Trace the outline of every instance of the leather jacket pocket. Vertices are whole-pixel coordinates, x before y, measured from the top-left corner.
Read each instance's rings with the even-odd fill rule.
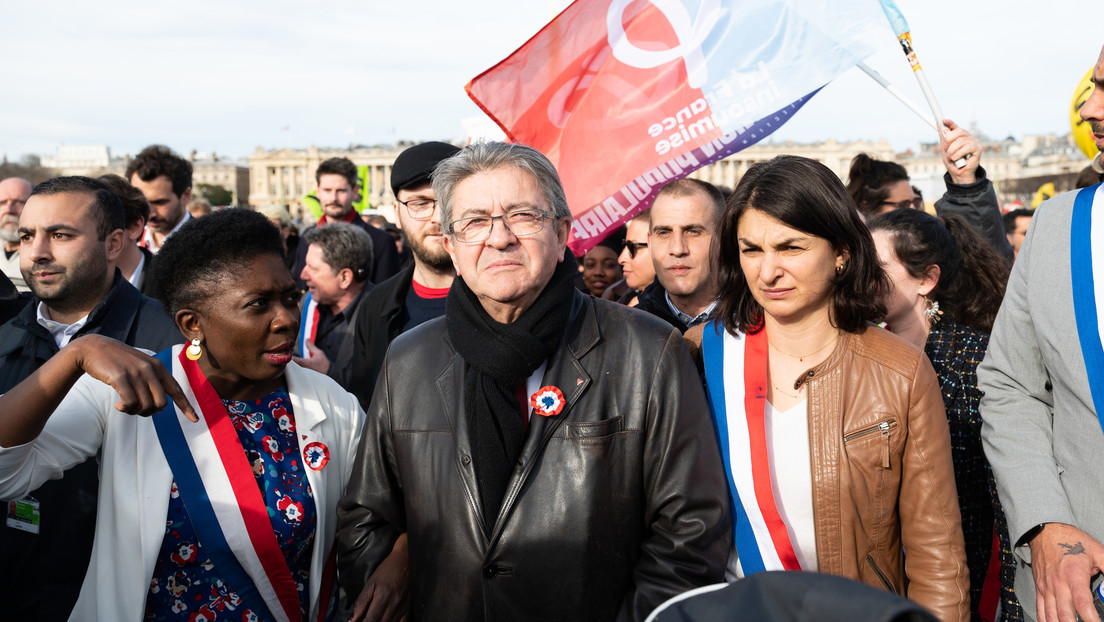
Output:
[[[887,413],[874,413],[873,417],[865,418],[863,422],[850,429],[845,429],[843,441],[848,471],[847,495],[859,515],[867,536],[873,538],[883,530],[891,528],[892,521],[890,517],[895,516],[899,490],[899,452],[893,452],[893,445],[900,445],[897,416]]]
[[[600,439],[623,431],[624,416],[618,416],[596,421],[569,421],[563,423],[563,433],[566,438],[577,439]]]
[[[892,593],[897,593],[897,590],[893,586],[887,574],[881,569],[872,555],[868,554],[865,559],[867,567],[871,570],[878,581],[885,590]]]
[[[873,425],[867,426],[843,435],[845,445],[865,439],[869,443],[875,435],[880,435],[877,441],[879,446],[878,457],[882,468],[887,469],[891,468],[890,457],[891,434],[898,426],[896,418],[884,419]]]

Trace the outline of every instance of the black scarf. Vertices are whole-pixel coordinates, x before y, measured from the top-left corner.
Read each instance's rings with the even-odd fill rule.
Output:
[[[465,405],[472,432],[473,461],[484,511],[484,521],[489,529],[494,523],[505,493],[506,487],[525,440],[525,429],[515,392],[556,350],[564,333],[575,289],[573,282],[579,270],[573,256],[567,252],[565,260],[559,263],[549,282],[530,307],[510,324],[499,323],[488,315],[475,295],[460,276],[455,279],[446,300],[446,320],[450,340],[466,363],[464,385]]]

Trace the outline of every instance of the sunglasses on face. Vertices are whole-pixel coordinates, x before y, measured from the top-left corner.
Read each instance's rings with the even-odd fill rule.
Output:
[[[630,258],[635,258],[637,253],[639,249],[646,248],[648,247],[648,243],[640,243],[627,240],[624,243],[624,248],[628,250]]]

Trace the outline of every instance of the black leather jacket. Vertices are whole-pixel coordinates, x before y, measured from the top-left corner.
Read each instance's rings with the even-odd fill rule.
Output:
[[[723,470],[699,380],[679,332],[648,314],[576,293],[562,346],[549,361],[541,384],[559,387],[567,400],[562,414],[550,418],[533,414],[521,455],[495,524],[484,527],[462,392],[465,364],[450,344],[444,318],[435,319],[398,337],[392,344],[378,382],[352,477],[339,507],[338,560],[346,593],[355,596],[401,532],[409,533],[412,620],[642,620],[667,598],[695,587],[721,581],[729,548],[731,527]]]

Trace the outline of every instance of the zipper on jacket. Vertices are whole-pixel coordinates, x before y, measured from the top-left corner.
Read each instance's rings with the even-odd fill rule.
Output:
[[[893,593],[898,593],[891,584],[888,578],[878,566],[871,554],[866,555],[866,561],[875,573],[883,585],[886,591]]]
[[[883,441],[881,449],[881,466],[884,468],[890,468],[890,441],[889,432],[897,427],[897,423],[895,419],[890,419],[852,433],[844,436],[844,443],[875,433],[880,433],[883,437]]]
[[[806,402],[807,432],[809,439],[809,459],[813,499],[812,509],[814,530],[814,544],[817,544],[817,527],[821,524],[817,507],[816,498],[816,489],[817,475],[813,458],[813,440],[815,437],[813,433],[813,420],[809,415],[813,403],[812,394],[813,388],[811,383],[806,383]],[[825,560],[821,559],[821,547],[817,545],[817,558],[818,568],[825,569]]]

